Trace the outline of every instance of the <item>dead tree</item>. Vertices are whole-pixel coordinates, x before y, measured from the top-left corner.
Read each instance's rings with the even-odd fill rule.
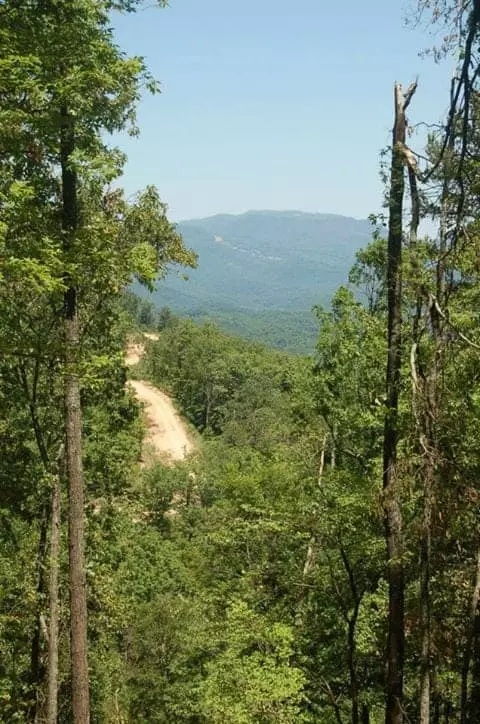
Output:
[[[405,164],[406,110],[416,89],[416,82],[404,93],[401,84],[394,84],[395,117],[393,130],[391,172],[389,202],[388,254],[387,265],[388,325],[388,345],[386,379],[386,401],[387,407],[384,426],[383,463],[383,504],[387,557],[387,571],[389,595],[386,694],[386,724],[403,724],[404,620],[404,584],[402,515],[397,464],[398,426],[398,408],[401,378],[402,344],[402,253],[403,231],[403,204],[405,188]]]

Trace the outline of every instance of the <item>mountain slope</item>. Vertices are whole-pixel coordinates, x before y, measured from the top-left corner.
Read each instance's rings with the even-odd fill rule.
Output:
[[[313,214],[294,211],[252,211],[238,215],[218,215],[208,218],[181,222],[178,227],[187,245],[199,254],[198,269],[188,272],[188,281],[170,274],[159,286],[151,299],[157,307],[168,306],[178,313],[191,316],[199,320],[212,319],[229,331],[251,339],[258,339],[272,346],[302,353],[312,351],[317,335],[317,328],[311,309],[316,304],[327,305],[338,286],[346,282],[357,250],[366,245],[372,235],[369,221],[328,214]],[[144,297],[146,292],[137,287],[135,291]]]
[[[309,309],[316,303],[326,304],[337,287],[346,281],[356,251],[367,243],[370,235],[369,221],[327,214],[311,214],[299,212],[279,212],[261,211],[235,215],[219,215],[199,220],[185,221],[178,225],[187,245],[199,253],[199,268],[190,273],[188,283],[170,276],[162,287],[172,298],[172,292],[186,294],[201,304],[205,303],[259,310],[272,309],[280,310]],[[183,306],[185,299],[180,297],[177,301]]]

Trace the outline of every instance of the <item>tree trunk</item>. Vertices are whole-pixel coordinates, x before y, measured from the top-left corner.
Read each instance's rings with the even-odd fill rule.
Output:
[[[322,486],[324,469],[325,465],[325,458],[328,436],[326,433],[323,438],[321,450],[318,470],[317,479],[317,483],[320,489]]]
[[[38,609],[36,616],[35,628],[31,644],[30,661],[30,684],[32,687],[32,697],[28,709],[28,716],[31,721],[36,721],[37,719],[40,706],[39,694],[43,687],[45,679],[45,668],[42,653],[42,600],[45,593],[45,565],[47,542],[48,520],[48,505],[43,505],[42,509],[37,559],[38,571],[37,587]]]
[[[420,567],[422,644],[421,653],[420,724],[429,724],[431,716],[430,709],[432,682],[432,644],[430,578],[432,525],[434,493],[438,462],[441,457],[438,445],[436,428],[440,406],[440,381],[442,377],[443,361],[445,342],[444,325],[431,301],[427,300],[430,310],[430,325],[434,346],[434,357],[430,373],[424,381],[422,408],[422,429],[420,433],[420,442],[424,452],[423,487],[423,500]],[[444,169],[442,188],[438,255],[436,266],[436,297],[443,309],[446,294],[445,281],[445,253],[447,246],[448,222],[450,199],[450,180],[448,171]],[[448,145],[449,152],[453,152],[454,144],[454,136],[452,132]],[[439,718],[438,707],[433,717]]]
[[[468,692],[468,683],[472,653],[477,625],[480,596],[480,549],[477,553],[476,570],[470,608],[469,625],[463,659],[461,682],[461,699],[460,720],[461,724],[465,724],[469,721]]]
[[[316,513],[312,522],[313,530],[309,540],[302,574],[302,586],[300,589],[299,601],[298,601],[295,621],[297,626],[301,626],[303,622],[304,607],[308,594],[307,582],[310,575],[315,567],[319,541],[315,530],[317,519]],[[320,456],[317,478],[318,486],[321,490],[325,465],[325,459],[328,436],[326,433],[323,438]]]
[[[42,653],[42,599],[46,592],[46,579],[45,575],[46,567],[47,536],[49,523],[48,504],[43,504],[41,508],[39,537],[37,561],[38,568],[37,589],[38,608],[34,633],[32,639],[30,655],[30,676],[29,683],[32,687],[32,696],[28,708],[28,716],[31,721],[37,721],[40,714],[41,704],[39,696],[44,684],[45,674],[45,668]],[[50,473],[49,459],[41,425],[38,418],[36,402],[40,365],[40,359],[36,358],[35,362],[31,386],[29,383],[26,365],[22,360],[18,364],[18,378],[23,390],[30,412],[30,418],[38,450],[45,472]]]
[[[420,452],[422,457],[422,469],[423,501],[420,548],[420,585],[421,643],[421,682],[419,724],[430,724],[432,663],[432,641],[430,575],[432,548],[432,526],[434,499],[438,462],[442,458],[438,447],[437,422],[441,405],[440,396],[440,381],[442,373],[444,345],[443,325],[430,304],[430,324],[434,345],[434,358],[430,368],[430,373],[422,379],[419,402],[420,412],[418,416]],[[414,383],[413,402],[414,409],[416,404],[415,397],[419,384],[417,379]]]
[[[432,687],[432,709],[431,724],[440,724],[441,718],[441,712],[442,698],[440,693],[438,689],[435,673],[432,676],[431,689]]]
[[[389,211],[387,278],[388,300],[388,348],[386,382],[386,395],[387,411],[385,416],[383,456],[383,503],[388,565],[387,570],[389,593],[389,624],[387,650],[386,708],[385,715],[386,724],[403,724],[404,618],[404,574],[403,567],[402,518],[397,469],[398,417],[402,345],[401,337],[402,315],[402,279],[401,274],[403,223],[403,202],[405,186],[404,163],[404,150],[406,123],[405,112],[416,87],[412,85],[404,96],[401,84],[396,84],[394,93],[395,103],[395,119],[393,133]]]
[[[355,639],[359,605],[356,604],[351,618],[348,623],[348,663],[350,683],[350,692],[352,717],[351,718],[352,724],[360,724],[359,693],[359,688],[355,660],[356,641]]]
[[[89,708],[89,687],[87,649],[87,612],[84,543],[84,494],[82,448],[82,413],[80,395],[80,385],[77,368],[78,361],[79,333],[77,298],[77,289],[67,277],[67,290],[64,297],[64,323],[65,369],[64,394],[66,438],[66,470],[68,494],[69,581],[70,593],[70,628],[71,650],[72,704],[73,724],[88,724],[90,719]],[[68,258],[77,225],[77,181],[75,172],[71,165],[71,158],[75,148],[74,122],[65,105],[61,110],[62,123],[61,134],[61,153],[63,208],[64,252]]]
[[[421,647],[421,679],[419,724],[430,724],[431,674],[431,639],[430,582],[431,538],[432,500],[434,470],[432,461],[427,460],[424,481],[424,492],[421,541],[420,548],[420,609],[422,642]]]
[[[337,428],[334,424],[331,435],[331,448],[330,469],[335,471],[336,465],[336,448]]]
[[[431,676],[431,648],[430,579],[431,549],[431,533],[433,497],[437,457],[435,423],[438,416],[437,394],[438,390],[438,377],[441,367],[442,348],[437,315],[432,314],[431,325],[435,348],[431,374],[421,375],[417,373],[417,352],[421,337],[420,326],[425,292],[420,284],[416,302],[416,312],[413,320],[412,331],[413,341],[410,360],[412,383],[412,407],[418,439],[418,450],[421,461],[420,465],[423,497],[422,517],[420,541],[420,585],[421,671],[419,724],[430,724]],[[411,216],[409,244],[413,259],[416,251],[418,227],[420,220],[420,203],[416,173],[416,161],[405,147],[405,157],[407,161],[411,203]],[[443,192],[442,208],[448,195]],[[445,237],[443,228],[440,237]],[[427,298],[427,308],[431,307]],[[427,322],[425,329],[430,328]],[[437,281],[439,272],[437,268]]]
[[[431,678],[431,655],[432,651],[431,634],[430,568],[431,562],[431,538],[433,495],[436,470],[437,451],[434,436],[434,418],[437,414],[436,403],[437,378],[434,363],[431,375],[426,377],[418,372],[417,351],[419,344],[419,323],[422,307],[421,301],[417,301],[417,314],[414,320],[414,340],[411,351],[410,360],[412,383],[412,408],[417,436],[418,454],[420,459],[419,468],[423,496],[420,535],[420,630],[421,645],[420,658],[420,687],[419,724],[430,724]]]
[[[468,724],[477,724],[480,720],[480,612],[477,603],[477,608],[474,622],[473,637],[473,659],[470,695],[468,705],[468,715],[467,720]]]
[[[58,581],[61,519],[60,518],[60,468],[57,473],[52,494],[51,525],[49,587],[49,613],[48,666],[47,678],[48,682],[47,701],[47,724],[57,724],[58,710],[58,653],[59,631],[59,592]],[[63,458],[63,449],[59,457]],[[63,460],[59,459],[59,468]]]
[[[348,576],[351,592],[354,604],[352,612],[350,616],[346,615],[348,629],[347,642],[347,656],[349,675],[349,690],[351,702],[351,720],[352,724],[360,724],[360,691],[357,673],[356,658],[356,629],[361,602],[364,594],[364,590],[358,590],[353,569],[351,565],[346,552],[342,544],[340,542],[340,554],[346,571]]]

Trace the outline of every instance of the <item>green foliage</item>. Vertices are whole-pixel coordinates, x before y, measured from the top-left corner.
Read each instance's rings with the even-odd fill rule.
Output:
[[[68,585],[65,512],[68,505],[62,468],[64,343],[61,324],[66,278],[78,289],[80,336],[74,367],[81,380],[86,500],[86,563],[93,721],[195,724],[358,721],[359,710],[372,722],[381,722],[388,607],[381,489],[386,345],[386,246],[379,229],[370,245],[358,252],[349,278],[365,305],[343,285],[336,291],[328,308],[316,307],[319,335],[306,308],[346,279],[346,266],[368,234],[366,224],[331,216],[264,212],[171,225],[157,189],[149,187],[129,200],[115,187],[125,158],[103,140],[114,131],[137,133],[135,111],[143,87],[158,90],[141,58],[127,58],[114,43],[109,12],[140,10],[141,0],[79,0],[73,3],[5,1],[0,6],[0,445],[0,700],[2,722],[42,720],[45,688],[48,550],[51,492],[57,473],[62,486],[60,581],[60,721],[70,720]],[[399,418],[398,489],[404,523],[407,655],[407,716],[416,721],[421,676],[420,551],[425,540],[426,469],[433,482],[429,571],[434,698],[439,718],[456,718],[464,663],[471,663],[467,684],[471,710],[480,678],[478,603],[471,612],[480,533],[478,509],[480,384],[478,308],[480,304],[477,135],[473,116],[469,118],[465,180],[458,175],[457,140],[431,180],[444,189],[440,205],[429,197],[429,213],[443,219],[439,237],[412,241],[404,256],[404,354]],[[200,451],[181,464],[141,468],[138,463],[145,431],[138,405],[125,385],[124,349],[129,333],[156,328],[160,339],[146,342],[146,357],[135,371],[172,394],[180,411],[198,431]],[[62,228],[61,144],[66,109],[74,127],[76,147],[70,162],[78,184],[78,225],[67,249]],[[200,253],[200,268],[191,275],[190,300],[178,302],[179,284],[161,287],[162,310],[126,291],[135,282],[150,291],[175,266],[196,268],[196,254],[184,247],[180,230]],[[284,350],[278,351],[222,332],[218,324]],[[194,319],[179,319],[167,305],[175,300]],[[437,161],[441,139],[431,138],[426,152]],[[311,276],[319,265],[329,273],[328,285]],[[312,358],[290,355],[285,350],[313,353]],[[476,96],[469,108],[479,114]]]
[[[188,418],[201,430],[216,433],[223,431],[224,418],[241,419],[242,407],[256,405],[258,414],[274,406],[275,397],[282,398],[282,391],[289,392],[288,374],[305,368],[305,362],[268,349],[225,334],[216,325],[209,323],[198,325],[189,320],[178,320],[163,331],[158,342],[149,345],[149,354],[144,365],[145,372],[158,384],[167,387],[177,399]]]
[[[287,724],[302,721],[301,708],[302,691],[305,681],[301,670],[291,665],[293,638],[293,631],[281,623],[267,624],[261,616],[248,609],[244,602],[234,602],[229,607],[221,652],[206,666],[207,676],[200,686],[200,707],[206,721],[218,724],[228,721],[237,724],[280,722]]]
[[[187,310],[182,314],[200,323],[211,321],[217,324],[228,333],[235,335],[254,342],[260,342],[269,347],[293,353],[305,355],[313,352],[318,332],[317,326],[311,311],[279,311],[275,310],[253,311],[215,307],[211,305],[203,305],[197,310],[191,311]]]
[[[236,307],[231,304],[220,304],[210,299],[196,301],[193,295],[188,294],[189,282],[183,284],[185,291],[172,292],[169,288],[169,276],[160,288],[152,295],[137,285],[133,285],[134,294],[139,296],[145,304],[150,303],[171,309],[174,315],[191,319],[200,324],[211,322],[217,324],[226,332],[253,342],[258,342],[275,349],[303,355],[312,354],[315,348],[318,332],[318,325],[310,309],[300,310],[282,310],[272,309],[258,310]]]
[[[122,291],[135,277],[148,284],[165,273],[167,265],[195,262],[166,216],[166,208],[153,187],[127,202],[122,191],[109,188],[121,173],[124,155],[105,146],[104,135],[124,130],[135,133],[135,109],[143,85],[154,86],[141,58],[127,58],[114,43],[109,16],[112,3],[83,0],[73,3],[7,2],[1,6],[0,85],[3,99],[0,114],[0,296],[2,311],[0,317],[0,380],[2,460],[0,467],[0,508],[6,521],[0,573],[6,588],[0,604],[1,695],[8,722],[43,719],[46,653],[45,623],[48,618],[46,583],[49,565],[47,552],[51,490],[64,436],[63,415],[64,342],[62,333],[63,299],[66,279],[78,289],[80,338],[74,366],[82,385],[87,521],[87,573],[92,651],[91,662],[94,715],[113,709],[113,662],[106,656],[125,621],[125,598],[112,599],[109,589],[118,562],[114,550],[120,528],[115,515],[117,501],[128,494],[135,473],[142,432],[136,404],[125,393],[125,372],[122,361],[127,326],[118,304]],[[68,167],[75,174],[78,191],[78,221],[72,241],[66,246],[62,226],[62,142],[66,117],[73,126],[76,146]],[[61,605],[60,698],[62,715],[69,716],[68,623]],[[62,602],[68,590],[63,547],[61,575]],[[3,550],[24,566],[22,574],[3,556]],[[133,10],[137,3],[121,3],[123,9]]]
[[[181,470],[148,475],[150,522],[162,533],[167,560],[176,549],[182,557],[181,578],[166,583],[175,600],[203,601],[203,625],[197,621],[188,641],[180,644],[174,663],[201,656],[201,668],[194,665],[194,710],[206,721],[329,721],[334,715],[322,681],[326,681],[343,711],[349,711],[349,644],[346,628],[354,620],[355,644],[353,656],[363,700],[373,711],[380,701],[382,682],[382,638],[384,630],[385,598],[381,584],[383,563],[382,522],[377,507],[378,441],[381,414],[374,402],[382,376],[371,361],[383,345],[380,324],[346,292],[339,292],[333,312],[324,314],[315,374],[308,360],[283,354],[228,336],[209,323],[201,327],[182,319],[161,331],[159,341],[149,343],[142,373],[175,395],[179,407],[204,433],[203,455],[194,465],[194,482]],[[349,361],[357,387],[350,392],[342,367]],[[162,711],[166,721],[173,704],[164,702],[149,710]],[[365,367],[359,367],[359,356],[350,359],[351,349],[363,350]],[[272,634],[281,635],[283,657],[272,644]],[[175,709],[177,721],[191,721],[191,713]],[[317,479],[321,455],[325,465],[321,487]],[[172,692],[172,679],[165,677],[162,691]],[[331,469],[327,462],[335,449],[337,468]],[[370,389],[362,393],[366,373],[371,378]],[[315,565],[306,564],[311,546]],[[182,674],[172,678],[186,688]],[[348,407],[353,398],[356,406],[348,417]]]

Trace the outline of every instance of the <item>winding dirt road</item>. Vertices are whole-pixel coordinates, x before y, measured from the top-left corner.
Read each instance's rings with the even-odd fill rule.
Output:
[[[154,450],[154,457],[176,461],[184,460],[194,450],[194,446],[188,434],[187,427],[175,409],[169,396],[147,381],[141,380],[130,380],[129,384],[134,390],[137,397],[144,405],[148,431],[146,441],[147,447]],[[139,362],[145,350],[141,342],[127,346],[126,361],[127,366],[131,366]],[[151,339],[157,339],[156,335],[144,334]]]
[[[176,461],[185,459],[187,455],[193,451],[193,446],[188,436],[185,425],[173,406],[171,399],[164,393],[146,381],[131,380],[129,384],[134,388],[137,397],[144,405],[148,431],[146,443],[154,448],[162,457],[167,456]]]

